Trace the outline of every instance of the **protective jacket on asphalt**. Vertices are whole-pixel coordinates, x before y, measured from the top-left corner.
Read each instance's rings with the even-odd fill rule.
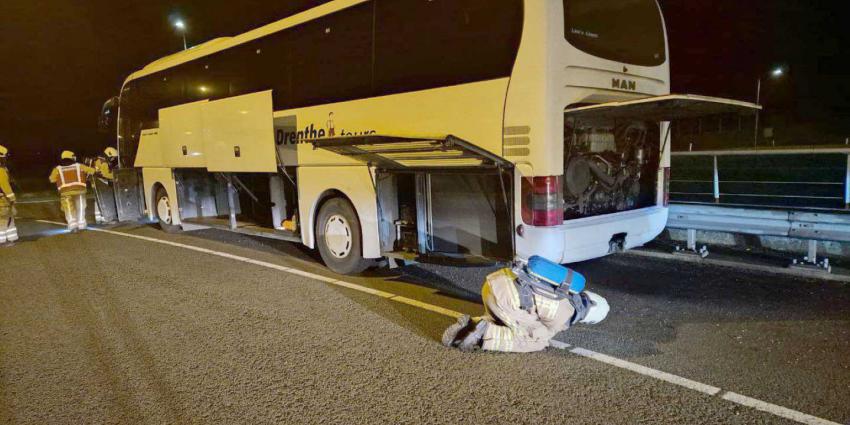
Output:
[[[510,269],[503,269],[488,276],[482,290],[486,316],[482,319],[490,322],[485,333],[482,346],[484,350],[510,352],[530,352],[542,350],[549,346],[551,339],[557,334],[569,328],[576,311],[569,298],[551,297],[536,292],[532,294],[532,305],[524,306],[520,298],[520,287],[515,283],[517,277]]]

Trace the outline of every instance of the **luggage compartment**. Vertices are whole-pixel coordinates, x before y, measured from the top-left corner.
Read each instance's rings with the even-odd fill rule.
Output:
[[[388,256],[418,259],[422,261],[452,263],[489,263],[512,260],[514,252],[512,222],[512,185],[511,173],[500,170],[491,170],[486,172],[463,171],[453,172],[384,172],[377,175],[377,185],[380,214],[381,246]]]

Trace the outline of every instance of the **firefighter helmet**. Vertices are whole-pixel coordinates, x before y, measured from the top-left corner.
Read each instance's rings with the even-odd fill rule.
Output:
[[[581,321],[581,323],[590,324],[595,324],[604,320],[607,316],[610,310],[610,306],[605,298],[595,293],[589,291],[585,291],[589,304],[589,309],[585,317]]]
[[[7,148],[1,145],[0,146],[0,158],[5,158],[8,156],[9,152]]]
[[[118,150],[112,147],[107,147],[104,151],[105,156],[110,159],[115,158],[118,156]]]
[[[73,152],[69,151],[66,150],[61,153],[61,159],[64,160],[76,160],[76,156]]]

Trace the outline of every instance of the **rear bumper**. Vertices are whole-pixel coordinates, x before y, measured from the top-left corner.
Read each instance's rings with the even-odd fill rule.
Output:
[[[615,235],[626,234],[624,248],[629,249],[641,246],[656,238],[663,230],[667,222],[669,209],[664,207],[652,207],[633,211],[567,221],[563,225],[551,227],[541,227],[525,226],[524,237],[517,236],[517,256],[527,258],[533,255],[539,255],[562,264],[578,262],[605,256],[610,253],[610,241]]]

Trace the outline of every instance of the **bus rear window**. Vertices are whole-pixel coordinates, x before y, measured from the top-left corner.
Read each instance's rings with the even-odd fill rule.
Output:
[[[611,60],[639,66],[658,66],[666,61],[666,49],[663,22],[656,0],[564,0],[565,37],[575,47],[589,54]]]

